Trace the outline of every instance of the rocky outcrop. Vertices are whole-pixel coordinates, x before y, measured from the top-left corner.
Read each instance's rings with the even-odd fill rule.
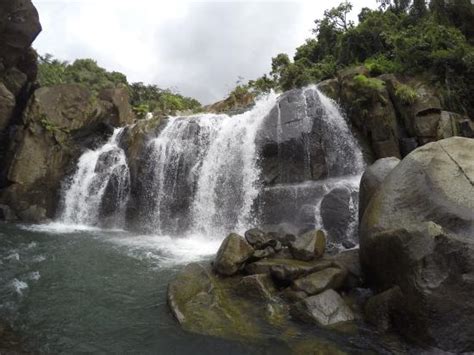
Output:
[[[353,124],[369,142],[377,158],[392,157],[404,157],[416,148],[430,142],[455,136],[474,137],[474,119],[445,110],[437,90],[424,78],[408,77],[399,75],[387,74],[372,78],[366,68],[362,66],[346,69],[340,72],[336,78],[320,83],[319,88],[326,94],[340,103],[346,111],[349,118]]]
[[[474,140],[465,138],[451,138],[426,145],[409,154],[386,178],[370,200],[361,222],[360,233],[361,261],[366,278],[377,291],[385,291],[397,286],[401,292],[400,300],[390,305],[392,319],[396,328],[406,336],[447,350],[461,352],[474,351],[474,329],[472,325],[474,318],[474,275],[474,155]]]
[[[348,271],[343,264],[334,257],[319,255],[320,259],[314,260],[314,249],[311,262],[294,259],[286,246],[275,255],[257,261],[249,255],[252,250],[249,244],[240,236],[231,233],[223,242],[211,266],[203,264],[189,264],[168,286],[168,304],[175,317],[184,329],[198,333],[220,337],[255,341],[272,334],[293,348],[300,345],[300,339],[293,334],[305,334],[305,340],[315,339],[315,335],[304,323],[309,323],[319,327],[333,327],[337,329],[355,319],[355,315],[349,304],[334,290],[344,287]],[[254,229],[244,233],[255,248],[262,248],[271,243],[275,234]],[[296,237],[305,239],[309,236],[318,237],[316,232]],[[223,263],[224,258],[230,262]]]
[[[84,149],[94,147],[102,142],[112,133],[113,127],[117,127],[125,123],[130,123],[135,119],[131,113],[128,117],[119,114],[120,108],[114,104],[114,97],[126,95],[125,89],[118,90],[110,97],[110,101],[101,100],[94,96],[89,89],[79,85],[65,85],[37,89],[30,99],[20,121],[12,128],[15,132],[14,137],[8,147],[3,174],[3,188],[0,192],[0,202],[10,206],[22,220],[37,222],[54,216],[58,203],[61,183],[73,167],[75,161]]]

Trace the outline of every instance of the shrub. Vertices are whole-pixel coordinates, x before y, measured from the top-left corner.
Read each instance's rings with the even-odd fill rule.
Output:
[[[409,105],[414,103],[418,97],[418,95],[416,91],[411,87],[407,85],[403,84],[398,84],[395,89],[395,93],[396,97],[402,101],[405,105]]]

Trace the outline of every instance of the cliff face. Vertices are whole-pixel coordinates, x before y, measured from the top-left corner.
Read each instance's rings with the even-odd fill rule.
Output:
[[[0,96],[0,212],[0,219],[20,219],[24,221],[41,221],[54,216],[59,200],[59,192],[61,183],[83,150],[99,144],[111,133],[113,126],[121,126],[131,123],[134,119],[126,88],[120,88],[104,90],[97,95],[87,88],[79,85],[60,85],[51,87],[39,88],[35,82],[37,71],[37,54],[30,46],[41,30],[38,14],[30,0],[1,1],[0,3]]]
[[[404,157],[416,148],[435,141],[455,136],[474,138],[474,121],[470,118],[458,113],[450,112],[445,109],[447,105],[443,103],[434,87],[427,78],[413,77],[406,77],[401,75],[385,74],[371,79],[366,67],[357,67],[341,71],[337,78],[322,82],[319,86],[321,90],[334,99],[343,107],[353,125],[366,139],[377,158],[381,158],[393,156],[399,158]]]

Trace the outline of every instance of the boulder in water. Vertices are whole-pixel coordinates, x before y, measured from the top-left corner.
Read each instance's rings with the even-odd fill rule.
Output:
[[[318,258],[322,257],[324,253],[326,245],[326,237],[323,231],[319,230],[314,230],[306,233],[298,237],[295,241],[290,244],[290,250],[294,258],[299,260],[308,261]]]
[[[237,286],[237,292],[242,295],[249,298],[254,298],[258,300],[271,301],[273,298],[276,291],[272,281],[268,274],[257,274],[244,277],[242,279]]]
[[[398,286],[402,295],[392,316],[399,331],[413,340],[431,344],[445,350],[462,352],[474,351],[474,276],[474,158],[474,140],[465,138],[449,138],[419,148],[406,157],[386,178],[368,205],[361,222],[360,249],[362,266],[366,277],[373,287],[382,291]]]
[[[254,252],[252,246],[248,244],[244,238],[234,233],[232,233],[224,240],[219,249],[213,265],[215,271],[220,274],[226,276],[230,276],[236,274],[247,260],[251,257]]]
[[[257,228],[255,228],[245,232],[245,238],[248,243],[253,247],[257,249],[261,249],[271,238],[268,234]]]
[[[354,314],[341,297],[336,291],[329,289],[317,295],[309,297],[295,304],[292,310],[292,314],[305,321],[314,322],[322,326],[328,326],[335,325],[339,323],[351,321],[355,319]]]

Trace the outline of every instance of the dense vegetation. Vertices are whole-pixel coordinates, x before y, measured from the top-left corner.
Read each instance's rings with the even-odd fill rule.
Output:
[[[39,57],[38,83],[42,86],[50,86],[58,84],[81,84],[86,86],[92,90],[97,95],[102,89],[122,86],[128,89],[131,103],[136,113],[139,117],[143,117],[149,112],[160,115],[167,115],[176,113],[178,111],[190,110],[194,111],[199,109],[201,105],[197,100],[183,96],[168,89],[162,89],[154,85],[146,85],[142,83],[128,83],[126,76],[118,72],[110,72],[98,66],[97,62],[91,59],[79,59],[71,63],[59,60],[48,54]]]
[[[244,89],[257,94],[273,89],[284,90],[303,86],[333,77],[343,68],[358,65],[365,65],[373,77],[386,73],[404,74],[413,76],[420,75],[434,84],[439,90],[447,108],[474,116],[474,101],[471,97],[474,87],[474,7],[469,0],[431,0],[428,6],[424,0],[378,0],[380,5],[376,10],[364,8],[358,16],[359,20],[358,26],[348,19],[348,15],[352,10],[352,6],[348,1],[325,12],[323,19],[315,21],[313,36],[297,49],[292,61],[287,54],[279,54],[272,59],[271,73],[238,88],[239,92]],[[362,82],[372,85],[378,84],[369,78],[358,78]],[[410,93],[405,87],[405,92],[399,91],[410,101]]]

